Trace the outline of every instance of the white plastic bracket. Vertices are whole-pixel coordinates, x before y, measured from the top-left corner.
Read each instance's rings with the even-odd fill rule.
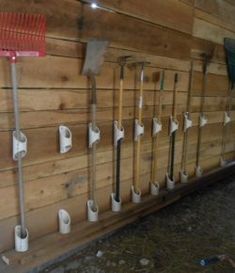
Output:
[[[115,212],[120,212],[121,210],[121,206],[122,204],[121,197],[119,201],[116,201],[115,198],[115,193],[111,193],[111,197],[112,211]]]
[[[188,182],[188,173],[182,170],[180,172],[180,179],[181,183],[185,184],[186,183]]]
[[[21,238],[21,227],[22,226],[18,225],[16,226],[15,227],[15,250],[18,252],[26,252],[28,250],[29,246],[29,233],[27,228],[26,230],[26,236],[23,238]]]
[[[159,195],[160,188],[160,184],[157,182],[153,182],[155,183],[150,183],[150,189],[151,195],[155,196]]]
[[[208,120],[205,115],[200,115],[200,127],[201,127],[205,126],[208,122]]]
[[[153,134],[153,137],[155,137],[158,133],[162,131],[162,124],[159,119],[155,117],[154,119],[153,117],[153,130],[152,128],[153,132],[152,130]]]
[[[92,123],[89,123],[89,148],[91,148],[93,144],[99,141],[100,139],[100,131],[98,127],[95,128],[95,130],[93,130],[92,125]]]
[[[220,160],[220,165],[221,167],[225,167],[227,165],[227,161],[225,160],[221,157]]]
[[[178,130],[179,124],[177,120],[175,120],[171,115],[170,120],[170,135],[177,130]]]
[[[135,120],[135,141],[137,141],[139,137],[143,135],[144,133],[144,125],[139,123],[139,122],[136,118]]]
[[[72,147],[72,135],[71,130],[67,127],[62,125],[60,126],[59,127],[60,143],[60,153],[65,153],[69,151]]]
[[[201,167],[199,166],[197,166],[196,169],[196,177],[198,177],[198,178],[202,176],[203,175],[203,171]]]
[[[88,221],[91,222],[96,222],[98,221],[98,217],[99,209],[97,205],[96,204],[96,208],[95,212],[92,208],[94,204],[94,201],[93,200],[89,200],[87,201],[88,217]]]
[[[175,180],[173,179],[172,181],[170,178],[168,172],[166,175],[166,185],[168,190],[173,190],[175,187]]]
[[[192,127],[192,121],[190,117],[189,112],[185,112],[184,115],[184,132],[185,132],[190,128]]]
[[[224,125],[223,123],[224,126],[231,122],[231,118],[229,112],[224,112]]]
[[[135,192],[133,184],[131,187],[132,197],[132,202],[137,204],[138,203],[142,202],[141,201],[141,191],[140,191],[137,193]]]
[[[16,162],[19,154],[21,154],[21,158],[23,158],[27,153],[27,139],[26,135],[22,132],[20,130],[20,140],[17,139],[16,135],[16,131],[13,131],[13,158]]]
[[[59,232],[62,234],[66,234],[70,233],[71,229],[71,218],[69,214],[66,210],[62,209],[61,208],[58,212],[59,226]]]
[[[118,127],[118,122],[116,121],[114,121],[114,145],[117,146],[118,141],[124,139],[124,133],[125,135],[124,130],[124,128],[123,127],[119,128]]]

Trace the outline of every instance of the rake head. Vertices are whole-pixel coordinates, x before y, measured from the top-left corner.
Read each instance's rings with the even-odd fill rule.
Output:
[[[46,21],[45,16],[36,14],[13,13],[7,12],[0,12],[0,56],[12,57],[23,56],[29,56],[34,57],[45,56],[45,41]]]

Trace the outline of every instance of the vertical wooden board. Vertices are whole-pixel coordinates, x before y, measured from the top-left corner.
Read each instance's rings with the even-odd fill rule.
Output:
[[[125,1],[116,0],[112,1],[106,0],[99,0],[97,3],[103,6],[117,10],[119,12],[132,16],[136,17],[142,20],[150,21],[150,22],[190,34],[192,33],[193,13],[193,8],[187,5],[182,2],[175,0],[167,0],[163,1],[159,0],[149,0],[147,4],[141,0],[133,0]]]

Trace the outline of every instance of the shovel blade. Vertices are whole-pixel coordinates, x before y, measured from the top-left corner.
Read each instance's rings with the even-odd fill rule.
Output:
[[[109,44],[109,42],[108,41],[92,40],[87,42],[86,54],[85,61],[82,72],[83,75],[97,75],[100,73],[101,67],[104,61],[104,55],[106,51]]]
[[[235,80],[235,39],[227,38],[225,38],[224,41],[224,46],[226,51],[227,59],[228,70],[230,79],[234,86]]]

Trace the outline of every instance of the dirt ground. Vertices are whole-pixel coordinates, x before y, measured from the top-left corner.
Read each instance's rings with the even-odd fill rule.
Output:
[[[117,273],[148,272],[171,273],[192,273],[196,272],[215,273],[231,273],[235,271],[227,262],[221,262],[211,266],[203,267],[199,264],[200,259],[220,254],[229,254],[235,258],[235,181],[231,177],[230,182],[226,181],[201,192],[197,192],[170,206],[133,224],[132,224],[106,239],[101,240],[90,245],[72,257],[43,271],[49,273]]]

